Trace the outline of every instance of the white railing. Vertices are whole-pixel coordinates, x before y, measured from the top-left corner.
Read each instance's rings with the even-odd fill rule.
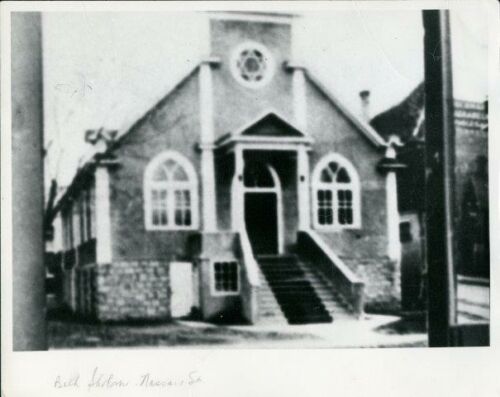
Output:
[[[326,254],[335,265],[338,270],[344,275],[346,279],[353,283],[361,281],[357,275],[344,263],[324,241],[315,231],[311,230],[307,232],[316,245]]]
[[[358,316],[362,316],[363,310],[364,283],[332,250],[315,231],[310,230],[299,232],[299,244],[301,249],[316,260],[315,264],[332,283],[337,291],[346,299],[351,306],[352,311]]]
[[[258,290],[260,286],[259,268],[254,256],[246,230],[244,229],[238,232],[241,253],[242,265],[242,297],[243,313],[245,317],[251,324],[255,324],[258,320]]]

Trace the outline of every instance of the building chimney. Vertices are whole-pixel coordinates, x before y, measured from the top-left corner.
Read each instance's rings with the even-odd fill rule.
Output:
[[[361,99],[361,115],[364,121],[369,122],[371,117],[370,112],[370,91],[368,90],[362,90],[364,91],[360,91],[359,95]]]

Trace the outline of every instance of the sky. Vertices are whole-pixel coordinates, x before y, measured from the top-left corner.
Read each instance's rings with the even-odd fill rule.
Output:
[[[52,12],[43,14],[44,100],[46,147],[48,151],[46,170],[51,178],[57,178],[61,187],[68,184],[76,171],[81,158],[89,148],[84,142],[84,130],[102,127],[123,131],[147,111],[196,65],[203,53],[204,34],[202,19],[208,17],[202,13],[149,12],[145,13],[110,13],[88,12],[58,13]],[[423,29],[420,11],[372,11],[355,10],[300,14],[295,23],[293,51],[296,59],[305,64],[338,98],[344,105],[355,113],[359,113],[359,92],[366,89],[371,91],[371,112],[373,116],[399,102],[417,85],[423,80]],[[454,80],[454,94],[456,98],[483,101],[487,93],[487,27],[483,10],[476,8],[461,12],[452,12],[452,49]]]

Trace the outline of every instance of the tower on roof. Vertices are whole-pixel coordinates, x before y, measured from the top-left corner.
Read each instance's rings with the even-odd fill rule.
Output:
[[[288,13],[224,11],[220,12],[209,12],[208,44],[209,55],[218,57],[226,64],[234,64],[236,58],[240,57],[242,62],[246,62],[250,67],[250,74],[259,68],[259,59],[272,59],[274,65],[279,65],[284,61],[289,60],[291,56],[292,36],[292,23],[296,15]]]

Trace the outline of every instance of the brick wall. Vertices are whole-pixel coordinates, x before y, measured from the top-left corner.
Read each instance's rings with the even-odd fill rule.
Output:
[[[153,261],[123,261],[97,266],[96,271],[97,300],[96,304],[97,318],[101,321],[128,320],[164,320],[170,318],[169,292],[169,268],[167,262]]]

